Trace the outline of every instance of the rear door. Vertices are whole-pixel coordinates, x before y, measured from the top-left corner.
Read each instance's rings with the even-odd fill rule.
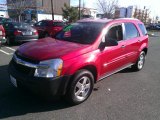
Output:
[[[125,55],[126,53],[126,63],[134,63],[136,60],[139,53],[138,51],[141,45],[141,43],[142,37],[141,39],[140,34],[137,26],[136,25],[136,24],[129,22],[125,23],[124,24],[125,33],[124,37],[126,44]]]
[[[126,65],[125,60],[126,59],[125,56],[125,48],[126,44],[124,40],[123,39],[123,28],[122,24],[114,24],[116,25],[112,25],[109,29],[107,33],[105,39],[106,37],[106,41],[108,37],[108,39],[113,39],[118,41],[118,45],[117,46],[113,46],[105,47],[105,48],[101,53],[101,78],[102,78],[113,73],[122,68]]]

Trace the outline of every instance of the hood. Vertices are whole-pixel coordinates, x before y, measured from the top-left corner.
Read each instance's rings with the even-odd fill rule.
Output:
[[[41,39],[37,41],[33,42],[26,43],[22,45],[19,47],[17,52],[21,55],[27,58],[40,61],[51,59],[58,58],[64,59],[62,60],[70,59],[77,56],[81,54],[87,53],[87,52],[91,51],[91,45],[87,45],[79,44],[71,42],[57,40],[49,37],[47,38]]]

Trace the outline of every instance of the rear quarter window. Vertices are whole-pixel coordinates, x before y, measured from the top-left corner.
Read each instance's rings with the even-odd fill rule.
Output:
[[[139,27],[143,35],[143,36],[147,35],[147,31],[144,25],[145,24],[138,24]]]
[[[56,27],[64,27],[66,25],[62,22],[53,22],[53,26]]]

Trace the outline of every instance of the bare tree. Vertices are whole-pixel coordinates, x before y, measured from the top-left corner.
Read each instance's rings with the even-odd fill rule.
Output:
[[[11,11],[12,9],[12,14],[14,14],[14,16],[17,16],[20,22],[21,18],[21,17],[25,10],[31,9],[35,9],[36,7],[36,1],[32,0],[8,0],[8,7]]]
[[[145,9],[147,8],[145,6],[144,9],[138,9],[138,7],[136,6],[134,11],[133,18],[136,18],[141,20],[144,24],[148,24],[150,17],[150,12],[151,14],[150,8]]]
[[[115,9],[118,5],[118,0],[97,0],[98,2],[97,1],[98,8],[104,15],[104,17],[111,18],[112,18],[115,11]]]

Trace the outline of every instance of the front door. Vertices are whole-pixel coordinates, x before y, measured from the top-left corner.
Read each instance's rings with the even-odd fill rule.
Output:
[[[126,44],[124,40],[123,39],[123,29],[122,24],[118,24],[111,26],[108,31],[105,37],[105,40],[110,39],[112,39],[117,40],[118,44],[117,46],[109,46],[105,47],[105,49],[101,51],[101,78],[102,78],[113,73],[124,66],[126,64],[125,61],[126,56],[125,55],[125,48]]]

